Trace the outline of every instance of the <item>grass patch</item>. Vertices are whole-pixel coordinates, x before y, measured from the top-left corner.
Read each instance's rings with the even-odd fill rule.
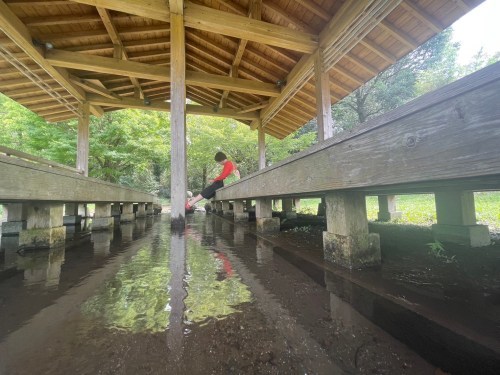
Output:
[[[417,195],[401,195],[397,196],[397,210],[402,212],[402,218],[394,221],[395,223],[421,225],[429,226],[437,222],[434,197],[434,194],[419,194]],[[488,225],[491,231],[500,231],[500,192],[479,192],[475,194],[475,203],[477,223]],[[316,214],[320,199],[301,199],[299,213],[308,214]],[[377,220],[378,206],[378,200],[376,196],[370,196],[366,198],[367,214],[368,220],[373,221]]]

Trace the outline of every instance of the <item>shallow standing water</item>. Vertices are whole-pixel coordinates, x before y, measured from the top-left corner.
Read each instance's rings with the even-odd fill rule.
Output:
[[[183,233],[171,233],[168,215],[145,219],[119,227],[112,233],[95,233],[79,232],[69,236],[66,248],[17,254],[12,239],[2,238],[3,256],[0,277],[0,374],[240,374],[337,374],[433,374],[437,370],[411,350],[368,321],[325,286],[332,282],[329,275],[318,269],[310,270],[252,233],[247,225],[235,225],[213,215],[194,214]]]

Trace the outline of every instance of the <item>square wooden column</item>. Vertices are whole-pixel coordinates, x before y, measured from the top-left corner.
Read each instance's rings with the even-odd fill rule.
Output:
[[[170,21],[171,55],[171,126],[171,223],[172,227],[184,228],[185,224],[185,209],[187,185],[186,165],[186,97],[185,74],[185,33],[183,15],[182,2],[177,2],[175,8],[171,6]]]
[[[266,166],[266,151],[265,138],[265,134],[264,130],[260,127],[258,129],[258,148],[259,162],[258,167],[259,165],[259,170],[264,169]]]
[[[83,102],[79,107],[81,117],[79,118],[78,125],[77,148],[77,157],[76,168],[84,171],[84,175],[88,176],[89,149],[89,122],[90,106],[88,102]]]
[[[316,103],[317,113],[318,141],[321,142],[333,136],[333,121],[331,107],[331,101],[330,82],[329,75],[325,68],[323,54],[320,48],[316,53],[314,66],[315,78]]]

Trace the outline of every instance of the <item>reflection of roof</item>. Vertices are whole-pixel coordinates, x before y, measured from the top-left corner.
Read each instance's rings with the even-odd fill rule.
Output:
[[[328,0],[264,0],[259,10],[259,0],[198,0],[184,3],[184,20],[186,28],[186,67],[187,97],[204,107],[191,105],[187,112],[214,114],[214,107],[221,107],[216,114],[236,118],[248,124],[260,117],[267,134],[282,138],[300,127],[316,115],[315,88],[312,76],[315,53],[319,45],[323,52],[325,68],[329,71],[332,102],[336,102],[463,15],[482,0],[417,0],[395,1],[362,0],[352,1]],[[170,19],[167,0],[152,0],[145,2],[110,0],[43,1],[39,0],[0,0],[0,70],[0,91],[52,122],[76,117],[79,101],[90,101],[93,114],[126,107],[165,110],[169,109]]]

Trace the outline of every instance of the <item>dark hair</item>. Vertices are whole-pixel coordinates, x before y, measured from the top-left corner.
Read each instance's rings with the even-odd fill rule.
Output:
[[[227,157],[223,152],[217,152],[215,155],[214,159],[216,162],[220,162],[228,158]]]

